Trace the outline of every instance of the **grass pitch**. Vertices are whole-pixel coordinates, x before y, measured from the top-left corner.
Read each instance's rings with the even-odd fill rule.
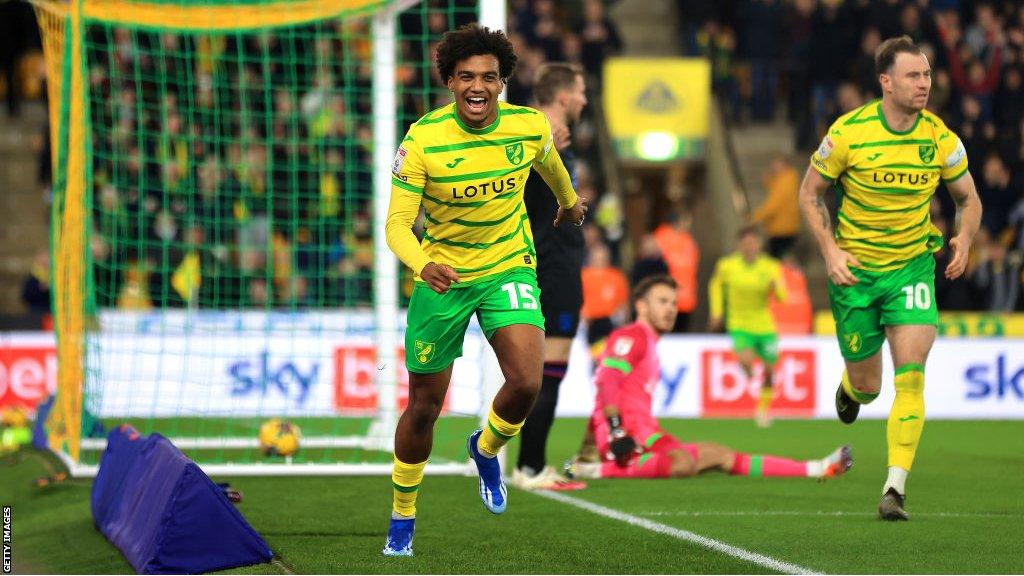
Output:
[[[816,459],[843,442],[854,446],[855,466],[846,477],[821,483],[806,479],[750,479],[711,474],[688,480],[601,480],[569,496],[672,528],[683,530],[808,570],[830,573],[1024,573],[1020,544],[1024,539],[1024,422],[929,421],[907,489],[910,523],[882,523],[874,515],[885,474],[884,421],[863,421],[848,427],[832,421],[779,421],[764,431],[743,420],[666,420],[665,427],[685,440],[716,441],[744,451]],[[420,492],[414,558],[391,559],[380,556],[391,500],[390,482],[384,477],[227,478],[245,497],[239,508],[280,558],[278,563],[234,570],[243,573],[763,573],[770,569],[693,543],[511,488],[508,512],[498,517],[487,513],[478,499],[474,477],[427,477]],[[13,556],[15,572],[90,573],[131,573],[131,567],[94,528],[89,509],[90,480],[73,480],[41,490],[30,486],[32,478],[46,474],[53,460],[29,451],[0,461],[0,503],[13,505]],[[558,463],[573,453],[584,425],[581,418],[556,422],[549,448],[549,462]]]

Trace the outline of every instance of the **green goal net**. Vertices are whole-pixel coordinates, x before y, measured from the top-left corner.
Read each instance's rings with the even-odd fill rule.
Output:
[[[81,474],[94,471],[105,442],[99,427],[129,423],[142,433],[162,433],[209,471],[239,473],[389,472],[395,422],[408,394],[403,357],[404,301],[411,290],[411,278],[388,251],[383,236],[391,157],[406,127],[447,97],[431,67],[432,50],[443,33],[504,4],[472,1],[290,0],[74,0],[70,3],[36,3],[46,43],[56,175],[53,243],[56,266],[55,324],[58,338],[59,390],[48,424],[51,445]],[[479,330],[471,330],[437,429],[434,471],[463,469],[465,436],[476,426],[499,376]],[[261,447],[259,429],[268,419],[301,429],[300,451],[282,458]]]

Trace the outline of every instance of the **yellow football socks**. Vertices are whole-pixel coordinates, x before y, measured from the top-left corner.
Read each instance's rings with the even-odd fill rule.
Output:
[[[895,382],[895,398],[887,424],[888,460],[889,466],[895,466],[910,471],[922,432],[925,416],[924,393],[924,367],[920,364],[904,364],[896,369]]]
[[[875,400],[878,396],[878,392],[874,393],[870,393],[859,391],[852,386],[847,371],[844,369],[842,376],[841,385],[847,396],[860,404],[868,404]]]
[[[415,517],[415,504],[420,484],[423,478],[426,461],[415,464],[408,464],[400,461],[396,455],[394,459],[392,476],[393,484],[393,512],[405,517]]]
[[[492,404],[488,416],[487,426],[483,428],[482,434],[479,437],[478,448],[483,455],[490,457],[494,457],[504,445],[519,432],[523,425],[523,422],[513,424],[506,421],[497,415]]]
[[[760,390],[760,394],[757,406],[757,411],[761,413],[766,413],[774,397],[774,390],[772,386],[767,386],[763,385]]]

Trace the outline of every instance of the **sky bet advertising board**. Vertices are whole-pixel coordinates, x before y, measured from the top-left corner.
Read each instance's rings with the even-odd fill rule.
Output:
[[[102,417],[167,416],[184,414],[224,415],[364,415],[378,410],[377,361],[370,313],[332,313],[281,316],[262,314],[193,314],[193,318],[157,322],[145,315],[112,313],[104,317],[105,330],[93,339],[87,359],[87,395]],[[926,366],[926,402],[929,418],[1024,419],[1024,338],[939,338]],[[653,392],[653,412],[660,417],[749,417],[753,411],[764,369],[759,366],[749,379],[736,362],[727,336],[663,336],[658,346],[662,370]],[[834,418],[833,396],[844,366],[834,337],[781,338],[779,359],[773,375],[777,390],[772,410],[777,417]],[[0,406],[34,407],[57,387],[57,358],[52,334],[40,333],[0,333]],[[445,407],[446,413],[477,414],[500,384],[501,376],[489,347],[477,329],[469,330],[461,359],[457,361]],[[590,359],[582,338],[575,341],[568,373],[560,389],[559,416],[587,416],[593,408],[595,389],[591,381]],[[893,397],[893,369],[887,349],[883,349],[882,393],[876,401],[862,408],[861,417],[886,419]],[[403,409],[408,399],[408,374],[404,367],[404,352],[400,347],[396,409]]]

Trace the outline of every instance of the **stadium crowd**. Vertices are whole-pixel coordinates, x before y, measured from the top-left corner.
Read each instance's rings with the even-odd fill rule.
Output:
[[[92,251],[98,306],[137,309],[165,306],[242,307],[320,307],[366,305],[372,301],[372,104],[369,21],[362,19],[259,34],[195,37],[95,26],[87,32],[94,182]],[[577,23],[556,12],[553,1],[513,2],[510,8],[510,35],[519,56],[519,66],[507,89],[510,102],[530,105],[532,74],[547,60],[565,60],[597,72],[605,55],[616,52],[621,44],[600,0],[586,0]],[[399,127],[402,131],[427,111],[450,101],[432,64],[436,45],[443,33],[475,19],[475,2],[430,2],[405,12],[399,21]],[[595,127],[588,116],[574,132],[581,161],[577,182],[581,194],[595,198]],[[404,296],[410,293],[411,277],[404,271]],[[41,151],[40,165],[48,165],[48,146]],[[46,186],[51,175],[42,170],[40,176]]]
[[[372,297],[373,242],[371,212],[372,100],[370,67],[357,63],[371,53],[367,20],[321,29],[306,27],[275,33],[202,38],[101,28],[89,30],[94,196],[93,256],[99,305],[138,309],[154,306],[289,307],[366,305]],[[765,227],[773,255],[784,256],[798,232],[793,176],[832,119],[878,95],[872,55],[882,38],[906,33],[923,45],[935,70],[929,108],[944,118],[965,142],[986,210],[966,281],[937,284],[939,307],[957,310],[1024,310],[1024,155],[1021,136],[1024,119],[1024,7],[1013,1],[927,0],[679,0],[682,52],[711,59],[714,91],[732,123],[767,121],[784,109],[800,153],[794,164],[778,158],[763,181],[772,201],[752,216]],[[520,61],[506,92],[511,103],[531,104],[531,76],[544,61],[565,60],[585,68],[592,96],[599,94],[602,61],[621,50],[622,42],[602,0],[584,0],[572,11],[550,0],[511,0],[508,27]],[[449,98],[434,71],[420,55],[433,52],[442,32],[474,19],[472,2],[453,0],[406,12],[400,22],[399,129]],[[623,231],[621,207],[601,194],[604,187],[592,106],[572,132],[578,161],[577,189],[595,208],[585,236],[594,268],[616,268]],[[703,295],[695,288],[696,244],[683,260],[674,247],[693,242],[684,213],[638,241],[631,278],[667,270],[683,285],[693,285],[694,301],[681,303],[681,323]],[[947,232],[952,227],[953,205],[941,190],[932,211],[937,226]],[[49,148],[43,145],[40,166],[48,166]],[[607,312],[608,302],[590,308]]]
[[[874,65],[874,52],[884,38],[906,34],[923,48],[933,67],[933,82],[928,108],[945,120],[964,142],[984,207],[983,229],[976,241],[965,281],[950,283],[938,278],[936,289],[940,310],[1024,311],[1024,277],[1020,274],[1024,255],[1024,85],[1024,4],[1010,0],[975,1],[969,0],[679,0],[684,53],[707,56],[712,62],[714,89],[730,120],[737,123],[769,121],[782,109],[794,129],[799,161],[815,147],[829,124],[842,114],[880,96]],[[949,195],[940,188],[933,207],[933,221],[947,235],[953,227],[954,207]],[[795,214],[796,190],[793,186],[791,205]],[[938,255],[940,263],[949,257],[945,250]]]

